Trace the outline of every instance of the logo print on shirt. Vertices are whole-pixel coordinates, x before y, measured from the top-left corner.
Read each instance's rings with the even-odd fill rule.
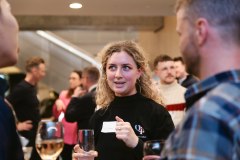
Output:
[[[135,125],[135,130],[139,132],[141,136],[144,132],[145,132],[142,126],[140,125]]]

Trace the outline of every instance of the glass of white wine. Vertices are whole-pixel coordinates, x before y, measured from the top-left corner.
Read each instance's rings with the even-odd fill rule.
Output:
[[[41,121],[39,124],[36,139],[36,149],[38,153],[43,160],[56,160],[59,155],[63,149],[64,144],[63,139],[63,127],[61,122],[45,121]]]

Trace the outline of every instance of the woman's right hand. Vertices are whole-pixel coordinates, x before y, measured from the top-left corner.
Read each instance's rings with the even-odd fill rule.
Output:
[[[74,151],[73,156],[74,160],[94,160],[94,158],[98,156],[98,155],[97,151],[94,151],[92,150],[88,152],[83,151],[78,144],[74,146]]]
[[[80,87],[76,87],[72,96],[73,97],[77,97],[85,95],[87,92],[88,91]]]

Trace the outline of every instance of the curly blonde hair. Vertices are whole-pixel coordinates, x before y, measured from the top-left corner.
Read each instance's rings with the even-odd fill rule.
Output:
[[[149,98],[157,102],[158,103],[162,104],[162,99],[161,97],[153,87],[153,84],[150,75],[150,69],[146,59],[144,55],[145,54],[142,48],[136,43],[132,41],[121,41],[117,42],[114,42],[107,45],[100,51],[99,55],[101,55],[102,59],[102,67],[100,80],[99,80],[97,88],[96,101],[97,105],[101,108],[107,108],[109,105],[113,100],[115,96],[114,93],[110,88],[107,82],[106,67],[108,60],[113,54],[114,53],[123,51],[125,52],[132,57],[138,68],[141,69],[142,73],[136,84],[137,91],[145,97]]]

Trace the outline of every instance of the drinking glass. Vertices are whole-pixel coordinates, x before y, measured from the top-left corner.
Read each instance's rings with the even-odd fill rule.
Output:
[[[94,130],[88,129],[82,129],[78,131],[78,141],[80,146],[86,153],[87,155],[87,152],[92,151],[95,149],[94,144]]]
[[[38,153],[43,160],[56,160],[62,150],[64,145],[63,138],[63,127],[61,122],[45,121],[41,121],[39,124],[39,125],[36,138],[36,149]]]
[[[144,142],[144,156],[151,155],[155,155],[160,156],[160,154],[164,146],[164,140],[152,140]]]

